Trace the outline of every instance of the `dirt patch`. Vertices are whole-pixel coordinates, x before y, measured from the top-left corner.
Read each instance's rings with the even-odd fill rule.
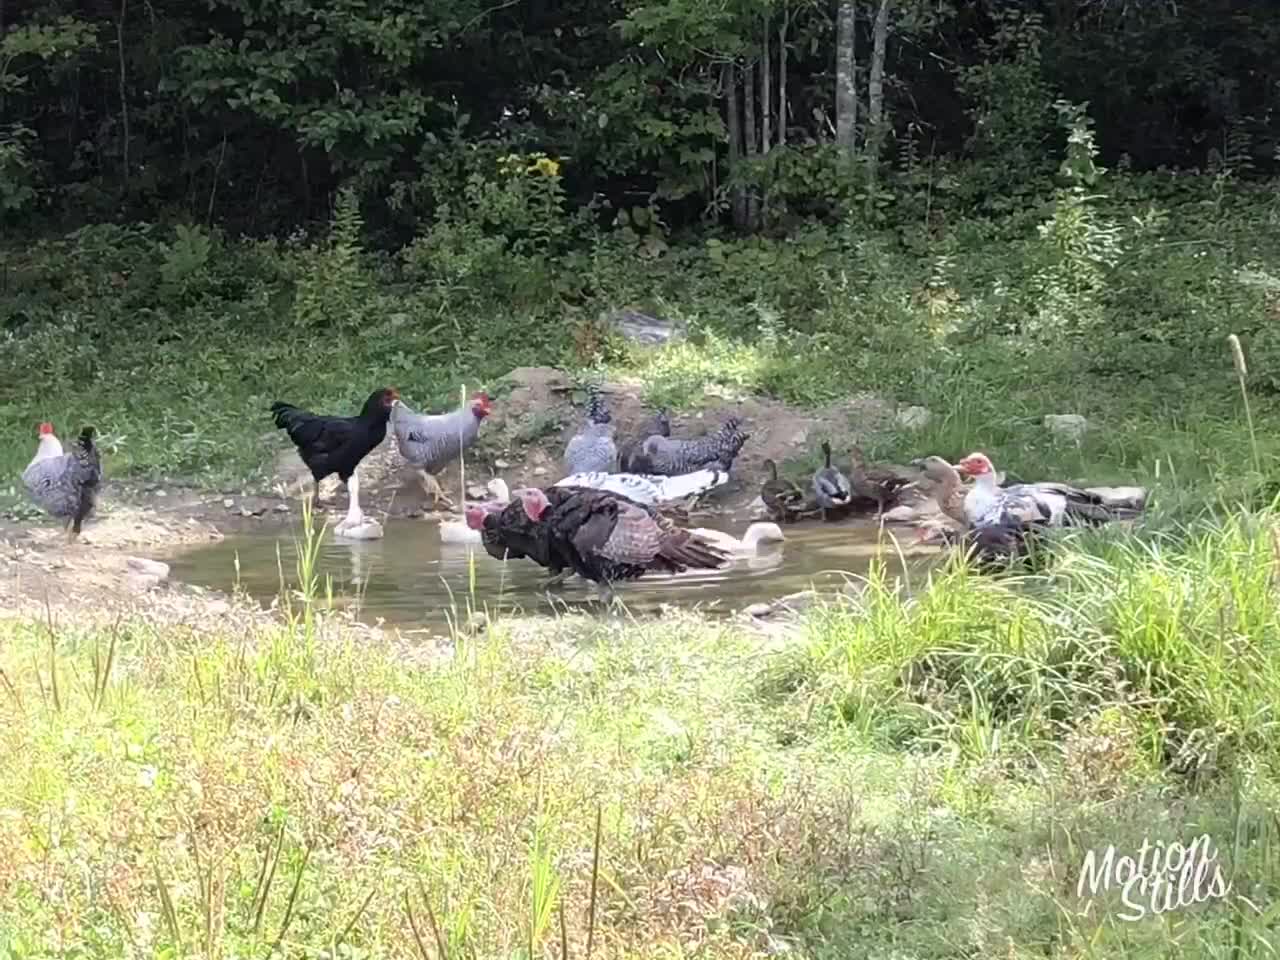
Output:
[[[820,436],[840,437],[846,443],[859,442],[893,424],[894,407],[873,394],[860,394],[815,410],[801,411],[777,401],[755,397],[739,397],[708,387],[701,410],[672,415],[672,436],[695,437],[713,431],[731,415],[741,418],[750,437],[734,466],[731,481],[713,492],[714,505],[728,512],[742,509],[757,496],[765,458],[781,463],[809,454]],[[509,392],[499,397],[474,446],[466,454],[466,486],[477,486],[499,476],[511,487],[550,484],[564,475],[561,459],[565,445],[579,427],[585,414],[581,405],[573,402],[573,385],[564,372],[545,367],[515,368],[505,379]],[[360,464],[361,504],[389,516],[418,516],[430,505],[390,436]],[[655,411],[643,403],[644,383],[634,379],[604,383],[619,443],[636,436],[650,421]],[[292,447],[283,450],[272,460],[272,483],[295,497],[310,486],[310,475]],[[450,498],[460,504],[464,493],[461,470],[455,463],[437,477]],[[345,505],[345,494],[335,476],[321,484],[321,496]]]
[[[238,533],[277,529],[299,518],[301,492],[310,488],[310,475],[283,433],[273,432],[262,439],[271,453],[269,486],[275,494],[225,493],[172,485],[140,484],[109,479],[101,494],[99,516],[88,524],[79,543],[67,545],[59,527],[42,518],[28,521],[0,520],[0,610],[72,609],[108,617],[144,609],[165,620],[230,615],[234,601],[163,579],[157,583],[139,574],[129,560],[155,560]],[[857,442],[893,424],[895,408],[874,395],[861,394],[813,411],[801,411],[770,399],[734,396],[708,387],[701,410],[672,416],[672,436],[695,437],[713,430],[732,414],[741,418],[750,437],[733,469],[731,481],[713,492],[709,506],[727,512],[739,512],[756,498],[766,457],[781,463],[809,455],[821,435]],[[495,408],[465,460],[465,480],[473,498],[484,495],[476,488],[495,476],[512,486],[550,484],[563,475],[561,459],[564,446],[583,420],[582,406],[573,402],[573,385],[565,373],[545,366],[514,369],[495,392]],[[366,511],[380,518],[422,516],[429,504],[390,436],[360,465],[361,501]],[[643,403],[644,384],[637,379],[604,383],[620,444],[638,434],[655,412]],[[348,498],[336,476],[320,487],[331,519],[345,512]],[[466,498],[462,472],[456,462],[437,477],[457,505]]]

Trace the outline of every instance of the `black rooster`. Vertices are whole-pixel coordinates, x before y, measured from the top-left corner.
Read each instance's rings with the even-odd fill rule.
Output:
[[[315,480],[315,503],[320,504],[320,481],[334,472],[350,490],[352,476],[365,456],[383,441],[392,409],[400,394],[395,388],[379,388],[368,397],[359,415],[354,417],[324,416],[278,401],[272,404],[270,409],[276,428],[285,429]]]

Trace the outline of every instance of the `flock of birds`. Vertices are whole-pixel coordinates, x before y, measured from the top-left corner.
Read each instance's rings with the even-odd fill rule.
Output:
[[[611,584],[649,574],[721,568],[735,556],[786,539],[780,525],[814,517],[832,521],[859,514],[918,526],[920,541],[957,540],[983,560],[1002,562],[1027,554],[1037,532],[1049,527],[1101,523],[1133,517],[1143,509],[1141,501],[1116,502],[1096,492],[1053,482],[1004,485],[988,456],[974,452],[953,465],[937,455],[914,460],[909,467],[868,463],[855,446],[847,470],[835,464],[830,443],[821,444],[823,461],[807,486],[780,476],[775,462],[767,459],[759,498],[770,521],[751,524],[740,539],[719,531],[684,526],[690,508],[703,495],[724,483],[749,436],[736,416],[701,438],[672,437],[670,420],[663,411],[633,437],[619,445],[604,393],[594,384],[587,389],[586,418],[564,448],[565,477],[546,487],[509,490],[500,478],[489,482],[490,500],[465,505],[463,521],[442,521],[443,540],[479,542],[497,560],[526,558],[549,571],[552,582],[574,573],[611,593]],[[320,482],[334,473],[348,487],[348,511],[333,532],[344,539],[374,539],[384,535],[380,524],[360,510],[358,466],[391,432],[402,457],[414,470],[435,507],[453,506],[435,476],[474,443],[494,404],[486,393],[478,393],[452,412],[434,415],[413,412],[393,387],[372,392],[356,416],[321,415],[278,401],[269,410],[277,428],[285,430],[315,481],[315,503],[321,503]],[[92,427],[86,427],[66,453],[49,423],[41,423],[36,454],[22,476],[33,502],[65,523],[72,540],[94,508],[103,473]]]

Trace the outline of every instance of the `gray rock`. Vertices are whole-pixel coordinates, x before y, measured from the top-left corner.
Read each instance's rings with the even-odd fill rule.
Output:
[[[927,408],[917,405],[912,405],[899,410],[896,415],[896,421],[898,425],[906,429],[917,430],[924,428],[932,420],[932,414]]]
[[[1061,438],[1079,442],[1089,428],[1089,424],[1085,416],[1074,414],[1061,414],[1059,415],[1045,415],[1043,422],[1044,427],[1053,434]]]
[[[231,498],[225,498],[222,502],[224,508],[229,510],[234,508],[235,504],[234,500]]]
[[[494,465],[496,469],[503,470],[507,469],[511,466],[509,462],[503,459],[498,459],[494,461]]]
[[[533,469],[532,475],[536,477],[541,477],[547,475],[548,471],[546,467],[538,466]]]
[[[125,559],[129,570],[143,576],[153,577],[160,581],[168,578],[170,571],[169,565],[163,562],[146,558],[129,556]]]
[[[278,503],[274,508],[276,512],[285,513],[289,512],[289,508],[288,504],[282,503]]]
[[[683,325],[671,320],[653,317],[630,309],[617,311],[604,317],[606,323],[627,339],[641,344],[658,345],[681,339],[685,332]]]
[[[472,500],[479,500],[485,497],[487,493],[486,486],[479,484],[473,483],[467,485],[466,492],[467,497]]]

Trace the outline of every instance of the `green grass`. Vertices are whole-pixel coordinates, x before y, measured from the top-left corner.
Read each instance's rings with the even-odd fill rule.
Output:
[[[908,595],[877,574],[856,597],[817,607],[785,643],[683,614],[656,621],[500,620],[480,634],[460,633],[440,664],[309,615],[318,584],[294,599],[289,624],[231,635],[215,624],[178,628],[133,619],[108,630],[6,619],[0,629],[0,942],[7,956],[265,956],[274,944],[291,956],[396,957],[470,957],[582,956],[619,957],[757,957],[785,942],[795,957],[1166,957],[1271,957],[1280,899],[1280,736],[1280,617],[1275,602],[1278,518],[1264,512],[1154,540],[1117,532],[1067,540],[1038,577],[984,579],[957,563]],[[1089,907],[1075,892],[1085,850],[1190,840],[1209,833],[1233,884],[1227,899],[1126,924],[1114,893]]]
[[[286,447],[266,418],[269,402],[282,398],[324,410],[353,410],[374,386],[393,382],[417,406],[451,405],[460,383],[501,390],[500,376],[519,364],[551,364],[579,372],[595,365],[641,378],[650,401],[682,409],[703,405],[708,383],[731,395],[765,395],[805,408],[866,390],[935,411],[928,429],[878,436],[868,452],[898,461],[930,451],[953,456],[981,447],[1017,476],[1151,483],[1174,476],[1179,498],[1268,501],[1280,429],[1273,327],[1280,310],[1280,221],[1272,190],[1189,179],[1172,195],[1145,178],[1110,178],[1111,195],[1040,235],[1033,224],[1059,216],[1053,204],[997,222],[959,219],[942,232],[923,234],[916,227],[806,226],[784,239],[725,239],[716,246],[673,241],[669,255],[636,268],[634,254],[607,234],[582,238],[581,248],[557,258],[452,249],[437,263],[432,243],[395,258],[360,251],[358,228],[343,221],[319,242],[232,241],[213,234],[203,259],[178,262],[167,230],[101,225],[0,250],[7,277],[0,303],[0,464],[0,499],[12,504],[37,420],[53,419],[64,437],[85,421],[100,427],[110,475],[231,489],[261,485],[273,454]],[[685,322],[689,340],[657,351],[628,348],[609,335],[596,317],[626,304]],[[1260,457],[1244,469],[1226,470],[1249,438],[1225,337],[1239,332],[1253,370],[1249,395]],[[1039,427],[1045,413],[1082,412],[1097,426],[1079,448],[1050,441]],[[1121,248],[1105,266],[1090,249],[1089,225],[1113,225]],[[548,424],[531,421],[521,435],[536,442]]]

